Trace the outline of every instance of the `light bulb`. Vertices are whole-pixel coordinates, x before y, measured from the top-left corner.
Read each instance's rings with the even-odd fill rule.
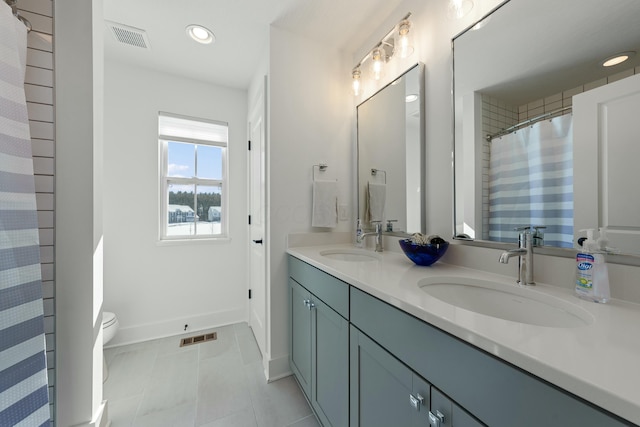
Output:
[[[410,36],[410,32],[411,22],[406,19],[399,23],[398,36],[398,42],[399,56],[402,58],[407,58],[413,53],[414,49],[411,43]]]
[[[381,78],[383,69],[383,52],[382,48],[378,47],[372,51],[372,70],[373,76],[375,80],[379,80]]]
[[[352,81],[354,96],[359,96],[360,92],[360,82],[361,72],[359,68],[352,70]]]

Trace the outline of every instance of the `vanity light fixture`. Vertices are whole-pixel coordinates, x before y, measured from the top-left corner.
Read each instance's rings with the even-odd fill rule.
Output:
[[[215,41],[215,37],[213,33],[208,29],[200,25],[193,24],[186,27],[186,31],[187,35],[191,37],[194,40],[199,43],[206,44],[210,44]]]
[[[405,58],[409,56],[413,53],[414,49],[412,45],[411,23],[409,19],[412,13],[408,13],[395,25],[393,29],[386,34],[360,61],[352,70],[352,84],[355,97],[360,95],[361,83],[361,70],[366,61],[371,60],[370,71],[371,75],[375,80],[379,80],[383,76],[384,64],[390,60],[396,53],[400,57]]]
[[[373,50],[371,55],[372,63],[371,65],[373,78],[378,81],[382,75],[384,64],[384,51],[381,46],[379,46]]]
[[[632,51],[627,51],[629,52],[624,52],[618,53],[606,59],[602,62],[602,66],[605,67],[609,67],[617,65],[622,63],[626,61],[636,54]]]
[[[360,88],[360,84],[361,72],[359,67],[355,68],[352,72],[352,84],[354,95],[355,96],[359,96]]]
[[[410,34],[411,23],[407,18],[398,24],[398,41],[396,45],[401,58],[407,58],[413,53],[414,49],[411,43],[411,32]]]

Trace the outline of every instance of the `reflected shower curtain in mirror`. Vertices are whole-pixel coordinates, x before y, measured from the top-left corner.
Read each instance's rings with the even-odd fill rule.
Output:
[[[490,240],[506,242],[518,242],[518,231],[514,231],[515,227],[530,226],[544,226],[544,245],[573,248],[573,157],[572,116],[568,114],[539,122],[510,134],[492,140],[490,150],[489,193],[489,232]]]
[[[0,1],[0,426],[36,426],[49,425],[50,416],[46,360],[38,228],[32,155],[24,86],[27,34],[25,26],[14,17],[9,6]]]

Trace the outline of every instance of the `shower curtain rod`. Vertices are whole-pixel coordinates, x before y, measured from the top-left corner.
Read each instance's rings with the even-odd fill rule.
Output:
[[[556,115],[572,109],[572,106],[557,109],[526,120],[516,124],[508,128],[502,130],[496,133],[486,135],[486,141],[490,142],[497,137],[503,136],[518,130],[526,126],[537,122],[545,119],[551,116]]]
[[[27,31],[29,32],[32,30],[32,26],[30,22],[25,18],[20,15],[17,9],[17,0],[5,0],[6,3],[11,7],[13,15],[19,20],[27,27]]]

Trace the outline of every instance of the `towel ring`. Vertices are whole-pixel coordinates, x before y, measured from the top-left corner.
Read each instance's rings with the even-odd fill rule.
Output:
[[[328,167],[328,165],[323,163],[321,163],[319,164],[313,165],[312,168],[313,179],[315,182],[316,178],[315,173],[317,167],[320,172],[324,172]]]
[[[384,174],[384,183],[386,186],[386,171],[384,170],[373,168],[371,170],[371,175],[373,176],[377,176],[377,173],[380,172]]]

